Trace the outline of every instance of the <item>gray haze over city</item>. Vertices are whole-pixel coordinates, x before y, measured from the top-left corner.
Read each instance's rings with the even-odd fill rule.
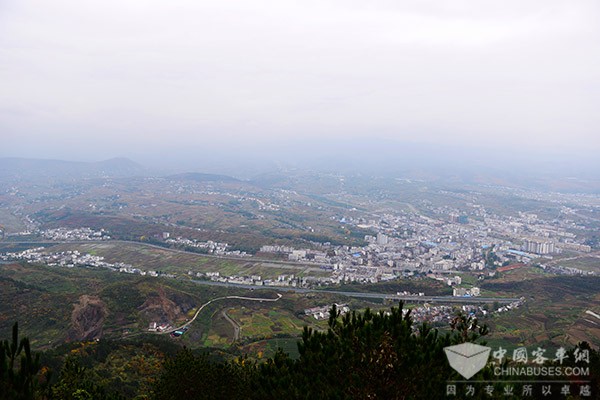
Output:
[[[75,160],[99,160],[120,156],[159,168],[219,171],[242,174],[250,164],[259,171],[262,164],[361,168],[361,163],[375,170],[423,166],[504,169],[588,175],[600,172],[596,154],[600,151],[600,4],[596,1],[450,1],[300,1],[58,1],[7,0],[0,2],[0,157],[24,157]]]

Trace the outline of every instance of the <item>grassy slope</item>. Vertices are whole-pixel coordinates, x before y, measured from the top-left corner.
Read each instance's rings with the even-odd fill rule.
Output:
[[[600,314],[600,277],[543,276],[529,273],[525,270],[516,270],[508,273],[498,280],[486,282],[483,287],[491,292],[517,296],[525,296],[526,304],[517,310],[494,316],[489,322],[492,332],[489,339],[492,342],[500,342],[514,346],[521,345],[543,344],[557,346],[572,345],[584,340],[600,347],[600,320],[585,314],[586,309]]]
[[[67,340],[71,322],[71,315],[74,304],[78,302],[81,295],[98,296],[108,309],[108,315],[104,323],[104,335],[110,337],[119,337],[126,331],[142,331],[146,326],[151,316],[140,312],[140,308],[149,297],[156,296],[158,287],[164,292],[167,299],[177,304],[185,303],[194,307],[212,298],[234,292],[225,288],[215,287],[202,287],[190,283],[167,279],[148,278],[133,275],[113,273],[107,271],[76,268],[54,268],[39,266],[13,264],[0,266],[0,337],[8,337],[13,322],[18,320],[24,333],[32,338],[35,348],[52,346]],[[182,312],[179,318],[183,320],[186,315]]]
[[[102,324],[102,338],[119,339],[125,337],[137,337],[145,331],[148,323],[162,319],[172,323],[181,323],[190,318],[199,306],[214,298],[231,295],[239,295],[253,297],[275,297],[275,290],[258,290],[254,291],[232,288],[199,285],[183,280],[144,277],[95,269],[50,267],[15,264],[0,265],[0,337],[8,337],[14,321],[19,321],[23,334],[31,337],[35,348],[51,348],[70,340],[78,340],[73,335],[72,311],[83,295],[92,296],[100,301],[108,312]],[[302,315],[305,308],[341,302],[349,302],[352,308],[363,308],[367,303],[354,299],[344,299],[337,295],[284,293],[284,297],[276,303],[262,303],[239,300],[228,300],[214,303],[203,310],[188,332],[175,342],[194,348],[209,346],[230,349],[233,341],[233,329],[220,313],[224,310],[231,310],[231,315],[242,327],[241,343],[236,343],[234,348],[259,340],[283,336],[298,337],[304,325],[320,327],[315,321]],[[236,320],[236,312],[242,309],[250,310],[243,321]]]

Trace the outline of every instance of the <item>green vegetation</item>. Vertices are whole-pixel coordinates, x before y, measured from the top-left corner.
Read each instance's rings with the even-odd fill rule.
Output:
[[[592,316],[586,314],[587,309],[600,314],[600,295],[598,291],[600,277],[559,276],[541,276],[529,269],[523,268],[504,273],[499,279],[485,281],[481,287],[487,292],[500,295],[519,296],[525,293],[525,304],[518,309],[495,315],[488,321],[492,329],[491,339],[514,345],[539,345],[554,347],[572,345],[585,341],[600,347],[600,322]]]
[[[240,325],[243,337],[269,337],[272,333],[279,334],[287,334],[291,335],[296,333],[303,327],[295,324],[294,320],[299,321],[293,316],[285,312],[273,310],[268,311],[264,310],[258,310],[251,308],[241,307],[227,311],[228,315]]]
[[[18,323],[15,323],[12,330],[12,339],[0,342],[0,399],[7,400],[33,399],[43,392],[45,387],[37,377],[40,371],[39,353],[33,357],[28,338],[22,338],[19,342]]]
[[[32,339],[31,348],[38,350],[54,348],[67,341],[91,340],[95,339],[112,340],[146,335],[149,322],[166,323],[177,326],[192,318],[198,307],[213,299],[230,295],[276,298],[275,289],[248,290],[230,287],[199,285],[187,280],[160,278],[118,273],[100,269],[51,267],[25,264],[4,264],[0,270],[0,337],[10,335],[12,323],[17,320]],[[372,303],[356,299],[345,299],[341,296],[324,292],[304,294],[284,292],[284,296],[277,302],[264,303],[230,299],[213,303],[203,310],[185,335],[171,340],[194,349],[209,346],[240,353],[248,351],[253,358],[260,351],[271,354],[267,348],[253,350],[252,343],[277,338],[298,338],[302,327],[307,325],[316,329],[324,329],[323,322],[304,316],[304,308],[347,302],[353,310],[363,308]],[[222,311],[234,310],[229,316],[241,326],[240,336],[236,339],[232,324],[223,318]],[[235,313],[243,307],[247,314],[242,321]]]
[[[17,347],[18,335],[15,325],[12,343],[5,341],[0,348],[0,395],[0,399],[69,399],[95,399],[106,400],[126,398],[145,399],[308,399],[444,399],[448,380],[462,379],[445,361],[444,347],[460,343],[477,341],[487,333],[487,326],[479,326],[478,320],[458,314],[452,321],[449,331],[443,334],[423,324],[414,330],[410,312],[404,313],[401,306],[387,311],[373,312],[368,309],[361,313],[353,312],[341,317],[334,306],[325,331],[317,331],[305,327],[295,355],[291,356],[280,349],[272,356],[253,361],[244,356],[234,357],[212,352],[198,352],[185,348],[176,352],[172,343],[157,337],[140,338],[137,342],[127,341],[114,342],[108,341],[72,343],[44,353],[42,357],[32,354],[24,338]],[[592,394],[600,390],[600,354],[584,342],[577,347],[589,351]],[[483,385],[493,378],[491,366],[487,366],[469,382],[476,385]],[[490,396],[481,391],[471,397],[475,399],[506,399],[501,390]],[[576,362],[572,348],[567,354],[566,366],[585,366],[582,361]],[[281,342],[263,343],[265,348],[281,344]],[[50,370],[54,368],[60,371],[53,379]],[[25,352],[20,361],[15,361],[21,351]],[[547,361],[548,366],[554,365],[552,361]]]
[[[54,347],[68,340],[85,340],[97,338],[116,338],[145,331],[150,321],[174,323],[184,322],[190,311],[213,298],[234,294],[241,294],[239,290],[213,286],[202,286],[186,281],[146,277],[85,268],[66,268],[13,264],[4,264],[0,271],[0,336],[8,336],[13,321],[19,320],[21,326],[32,338],[32,347],[39,349]]]
[[[463,379],[445,363],[444,346],[476,340],[487,332],[486,326],[479,326],[477,321],[460,314],[451,323],[452,331],[442,334],[424,325],[414,332],[410,315],[403,313],[401,308],[393,308],[388,312],[373,313],[367,309],[364,313],[352,313],[340,318],[333,308],[326,332],[318,332],[305,328],[301,341],[298,345],[299,354],[297,358],[292,358],[280,351],[258,364],[243,357],[232,361],[215,363],[205,356],[195,357],[186,349],[165,366],[154,394],[154,399],[177,399],[194,392],[194,398],[263,399],[436,399],[445,398],[448,381]],[[577,348],[589,350],[592,393],[598,393],[599,383],[600,354],[582,342]],[[494,378],[488,365],[469,382],[481,388]],[[502,390],[496,390],[492,396],[479,389],[470,399],[506,399]],[[587,364],[574,362],[574,351],[570,350],[565,364],[571,366]],[[182,386],[174,386],[175,379],[186,383]],[[540,393],[532,398],[545,398]],[[211,387],[204,376],[210,377]],[[234,383],[226,387],[225,382]],[[496,389],[502,387],[496,382]],[[549,361],[548,366],[556,365]]]

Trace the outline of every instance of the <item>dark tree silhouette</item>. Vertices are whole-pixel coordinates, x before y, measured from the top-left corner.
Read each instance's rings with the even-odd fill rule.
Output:
[[[0,342],[0,399],[5,400],[34,399],[39,391],[44,389],[39,376],[40,369],[39,354],[33,355],[30,348],[30,343],[28,338],[22,338],[19,342],[18,323],[14,323],[12,331],[12,339]]]

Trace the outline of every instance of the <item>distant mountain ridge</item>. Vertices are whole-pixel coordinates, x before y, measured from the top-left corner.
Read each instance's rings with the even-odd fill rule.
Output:
[[[0,178],[9,179],[28,179],[45,178],[59,180],[94,178],[121,177],[130,177],[144,175],[146,171],[144,167],[127,158],[114,158],[97,162],[87,162],[44,159],[36,159],[9,157],[7,158],[0,158]]]

